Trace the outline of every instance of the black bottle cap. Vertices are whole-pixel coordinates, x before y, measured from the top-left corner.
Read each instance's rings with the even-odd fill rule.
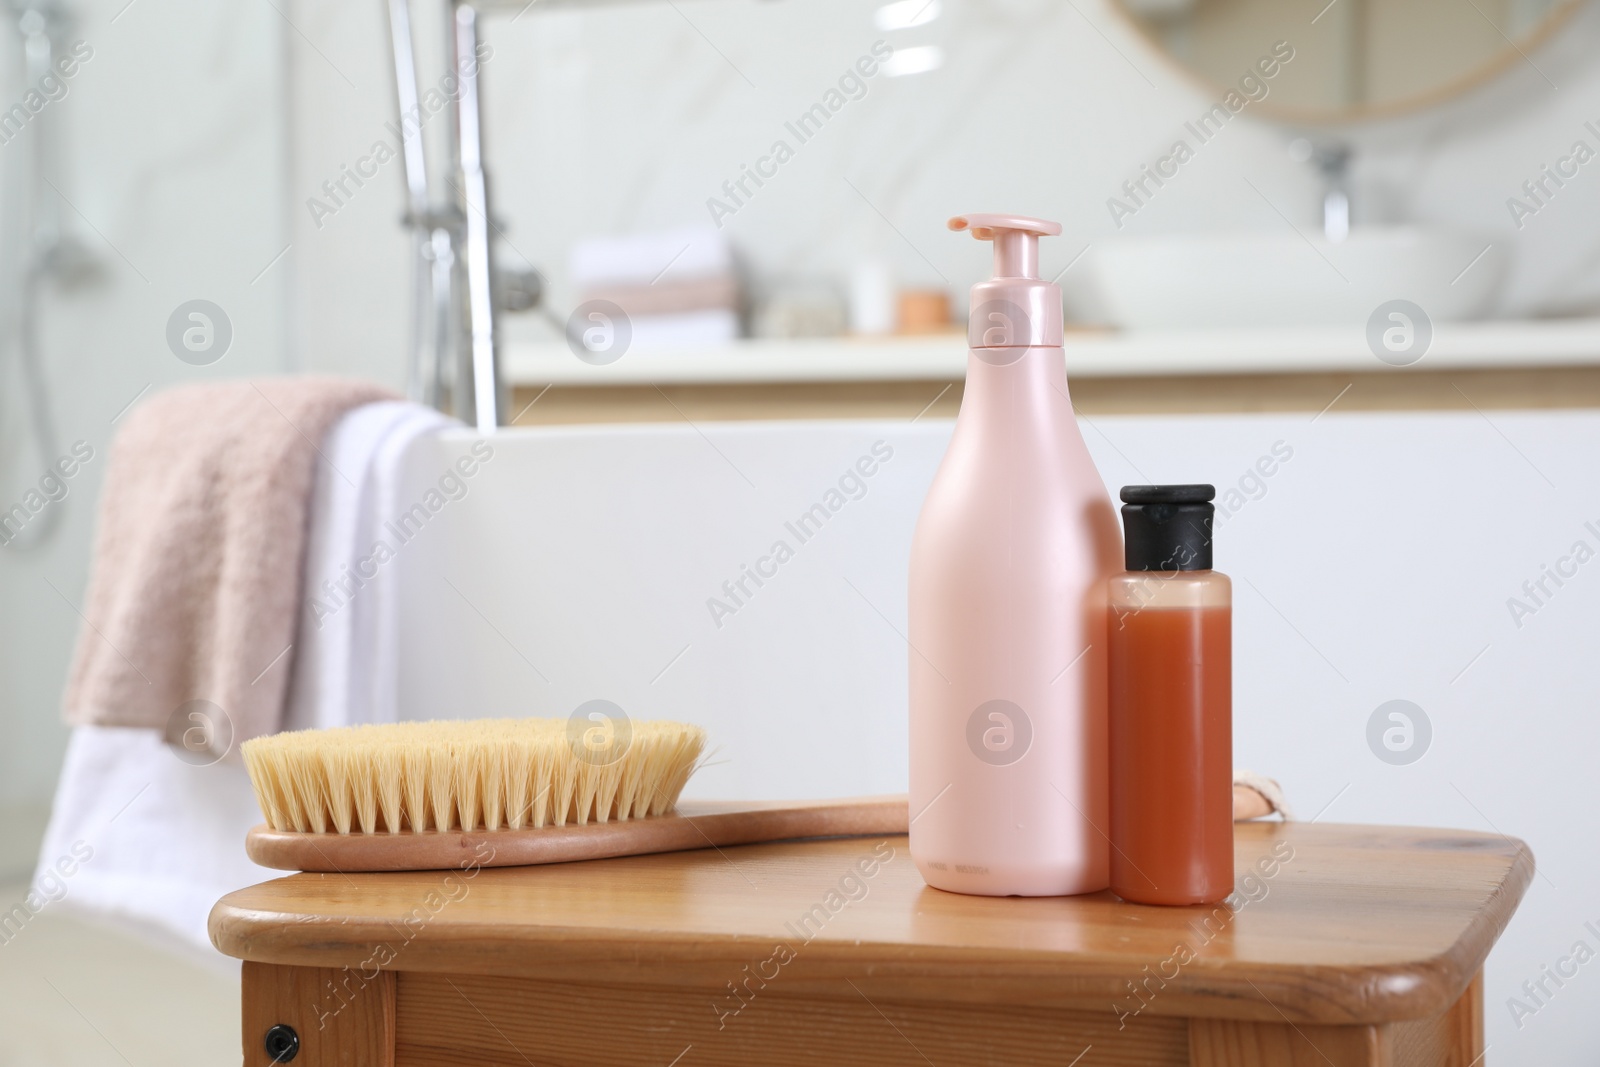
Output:
[[[1125,532],[1125,565],[1129,571],[1179,571],[1208,570],[1212,568],[1212,534],[1215,490],[1213,485],[1139,485],[1123,487],[1120,494]]]

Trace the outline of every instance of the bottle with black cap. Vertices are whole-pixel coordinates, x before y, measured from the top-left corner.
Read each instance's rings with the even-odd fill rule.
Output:
[[[1231,676],[1231,582],[1213,568],[1214,487],[1210,485],[1153,485],[1122,488],[1126,571],[1111,578],[1109,586],[1108,678],[1111,889],[1126,900],[1146,904],[1182,905],[1218,902],[1233,891]]]

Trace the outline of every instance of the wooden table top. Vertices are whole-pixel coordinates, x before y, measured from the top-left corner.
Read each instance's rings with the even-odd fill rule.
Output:
[[[1236,826],[1236,893],[1227,907],[1162,908],[1126,904],[1109,893],[1064,898],[982,898],[928,889],[911,861],[904,836],[794,842],[533,867],[380,874],[295,874],[227,895],[211,912],[211,940],[230,956],[263,963],[565,979],[724,992],[745,965],[767,976],[781,968],[786,987],[829,995],[847,978],[866,996],[962,1003],[1107,1008],[1122,1012],[1317,1023],[1376,1023],[1437,1016],[1460,997],[1512,915],[1535,870],[1532,854],[1519,840],[1471,831],[1263,822]]]

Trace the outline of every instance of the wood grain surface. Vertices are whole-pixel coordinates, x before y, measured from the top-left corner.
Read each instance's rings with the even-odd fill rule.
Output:
[[[738,998],[692,988],[657,988],[493,976],[321,969],[246,963],[244,988],[245,1066],[266,1067],[262,1037],[275,1024],[295,1025],[302,1041],[295,1061],[318,1067],[619,1067],[684,1063],[686,1067],[810,1067],[920,1067],[938,1063],[977,1067],[1342,1067],[1481,1067],[1484,1050],[1481,1029],[1481,974],[1446,1014],[1421,1021],[1341,1026],[1144,1015],[1124,1025],[1114,1011],[911,1002],[869,997],[854,980],[840,979],[835,996],[795,993],[777,975],[743,984]]]
[[[785,976],[746,995],[745,1007],[735,1016],[719,1009],[717,998],[697,989],[602,987],[566,982],[405,973],[400,982],[398,1067],[491,1067],[637,1065],[692,1067],[803,1067],[1049,1067],[1083,1067],[1178,1067],[1189,1063],[1188,1023],[1182,1019],[1153,1016],[1123,1029],[1106,1008],[1083,1010],[900,1002],[865,993],[840,980],[831,996],[797,995],[784,988]]]
[[[1565,409],[1600,407],[1600,366],[1428,370],[1425,363],[1419,368],[1380,368],[1370,372],[1162,375],[1114,378],[1073,376],[1070,384],[1075,408],[1089,417],[1106,414],[1321,411],[1337,398],[1332,412],[1389,411]],[[875,418],[954,418],[964,393],[961,380],[904,381],[563,386],[517,386],[511,410],[519,415],[518,426],[644,422],[672,423],[737,420]]]
[[[837,996],[845,978],[876,1000],[1116,1012],[1125,1021],[1165,1016],[1202,1016],[1279,1024],[1373,1024],[1441,1016],[1461,998],[1519,901],[1534,871],[1532,854],[1518,840],[1468,831],[1267,822],[1236,824],[1236,895],[1218,908],[1156,908],[1123,903],[1108,892],[1071,898],[981,898],[928,889],[910,860],[903,837],[837,839],[757,845],[535,867],[373,874],[298,874],[229,894],[213,910],[209,929],[215,946],[236,958],[282,964],[518,977],[620,988],[652,987],[726,994],[730,983],[747,971],[779,972],[787,995]]]
[[[1436,1067],[1484,1067],[1484,1046],[1482,1028],[1482,978],[1481,971],[1446,1013],[1431,1018],[1373,1026],[1307,1026],[1195,1018],[1189,1022],[1190,1067]]]
[[[270,1029],[281,1024],[293,1029],[301,1042],[292,1062],[298,1067],[394,1067],[397,975],[380,971],[369,976],[355,975],[341,968],[284,968],[245,962],[242,973],[242,1034],[244,1067],[269,1067],[280,1062],[267,1053],[264,1039]]]
[[[914,1067],[946,1063],[972,1067],[1281,1067],[1482,1067],[1481,975],[1451,1010],[1433,1019],[1385,1024],[1327,1025],[1143,1016],[1124,1025],[1113,1011],[899,1001],[867,996],[855,981],[843,978],[833,996],[792,992],[778,976],[746,985],[737,999],[692,988],[658,988],[493,976],[348,971],[248,963],[245,967],[245,1067],[265,1067],[261,1037],[275,1022],[296,1025],[302,1041],[296,1061],[324,1067],[632,1067],[644,1064],[696,1067],[811,1067]]]

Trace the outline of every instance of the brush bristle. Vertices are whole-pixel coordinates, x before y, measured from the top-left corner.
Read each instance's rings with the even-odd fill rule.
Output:
[[[566,719],[493,720],[410,722],[288,732],[247,741],[240,748],[260,807],[274,830],[325,833],[522,829],[634,818],[670,812],[698,763],[704,746],[704,731],[698,727],[666,721],[635,722],[619,756],[604,760],[580,749]]]

